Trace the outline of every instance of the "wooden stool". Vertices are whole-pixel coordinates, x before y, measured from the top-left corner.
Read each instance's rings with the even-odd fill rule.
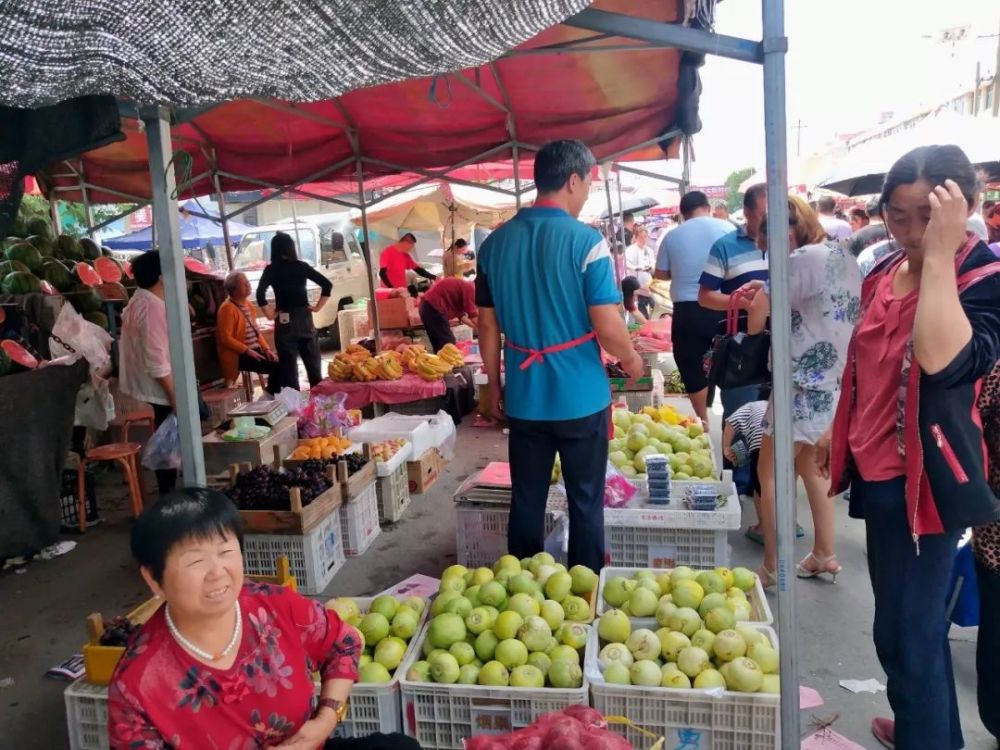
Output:
[[[253,386],[253,373],[246,371],[241,371],[242,384],[245,394],[246,403],[250,403],[254,400],[255,390]],[[262,391],[265,390],[265,382],[263,376],[259,373],[257,373],[258,384]]]
[[[80,532],[86,531],[86,515],[85,470],[88,463],[104,461],[116,461],[121,465],[129,491],[134,514],[137,518],[143,510],[144,500],[140,474],[136,458],[143,447],[137,443],[126,442],[103,445],[87,451],[85,456],[80,462],[77,469]]]

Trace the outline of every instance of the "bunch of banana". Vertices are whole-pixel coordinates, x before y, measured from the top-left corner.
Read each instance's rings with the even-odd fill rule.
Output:
[[[439,380],[452,371],[452,366],[443,360],[441,357],[424,353],[418,356],[415,362],[416,373],[423,379],[427,381]]]
[[[386,352],[375,357],[378,367],[379,378],[385,380],[397,380],[401,378],[403,374],[403,370],[399,355],[395,352]]]
[[[346,359],[339,358],[339,355],[331,360],[328,365],[328,374],[331,379],[338,382],[348,382],[352,380],[354,375],[353,364]]]
[[[438,356],[454,368],[464,367],[464,356],[461,351],[454,344],[448,343],[438,352]]]
[[[402,365],[412,372],[417,373],[416,360],[422,355],[427,355],[426,349],[421,345],[410,345],[401,353],[401,361]]]
[[[353,364],[353,371],[354,379],[359,382],[370,382],[379,379],[380,371],[380,364],[373,358],[369,357]]]

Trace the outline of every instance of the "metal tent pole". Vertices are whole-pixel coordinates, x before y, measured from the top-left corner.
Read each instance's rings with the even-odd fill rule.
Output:
[[[680,184],[680,191],[682,196],[690,190],[690,138],[687,134],[682,137],[682,176]]]
[[[605,165],[601,168],[604,178],[604,184],[606,196],[608,216],[608,240],[610,247],[612,264],[616,281],[616,285],[620,288],[622,279],[616,253],[616,241],[614,231],[614,215],[609,181],[610,177],[610,169]]]
[[[797,650],[797,621],[794,582],[795,503],[797,488],[795,477],[791,429],[792,421],[791,350],[791,319],[788,278],[788,238],[787,142],[785,88],[785,56],[787,49],[782,0],[763,1],[763,68],[767,185],[768,252],[771,301],[771,336],[773,368],[774,448],[777,540],[778,624],[780,651],[782,749],[792,750],[800,747]]]
[[[616,181],[617,195],[619,202],[619,217],[621,224],[623,235],[623,246],[626,244],[625,241],[624,213],[621,184],[621,174],[616,172]]]
[[[521,188],[521,182],[519,172],[519,148],[516,140],[512,145],[512,161],[514,173],[515,201],[516,209],[520,210],[522,205]]]
[[[169,110],[161,105],[142,108],[141,114],[147,136],[154,214],[154,226],[158,228],[170,348],[170,357],[179,427],[184,483],[189,486],[204,486],[206,482],[192,342],[184,264],[178,213],[175,202],[176,188],[174,169],[170,163],[172,151]]]
[[[62,226],[58,206],[58,201],[55,197],[54,192],[49,192],[49,201],[50,215],[54,231],[57,235],[62,233]]]
[[[374,337],[376,353],[381,350],[381,333],[376,298],[376,283],[377,273],[373,265],[373,256],[370,244],[370,238],[364,189],[363,161],[359,156],[357,162],[357,178],[359,202],[362,224],[362,248],[364,259],[367,269],[368,282],[370,294],[371,323]]]
[[[220,180],[217,173],[213,172],[212,178],[216,193],[216,202],[220,217],[228,268],[230,272],[234,270],[234,261],[232,244],[226,214],[226,206]]]
[[[84,212],[87,229],[87,235],[92,236],[94,223],[93,216],[93,211],[89,199],[88,191],[85,183],[83,162],[80,162],[80,169],[78,173],[79,177],[81,197],[84,208]]]

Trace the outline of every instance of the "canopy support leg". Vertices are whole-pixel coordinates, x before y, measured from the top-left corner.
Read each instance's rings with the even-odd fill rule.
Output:
[[[143,107],[141,114],[147,136],[154,214],[154,225],[158,231],[169,336],[171,369],[173,379],[181,449],[183,478],[185,486],[205,486],[206,480],[196,382],[183,253],[176,202],[176,180],[171,158],[172,150],[169,109],[159,106]]]
[[[217,172],[213,171],[212,175],[212,179],[216,194],[216,201],[221,223],[222,230],[228,269],[231,273],[234,269],[234,263],[233,250],[226,213],[226,206],[223,192],[221,188],[221,183]]]
[[[773,362],[774,450],[776,503],[778,602],[778,623],[780,650],[782,749],[791,750],[800,746],[798,694],[797,619],[794,586],[796,579],[794,568],[795,512],[797,485],[795,480],[792,426],[791,339],[791,317],[788,278],[788,233],[787,146],[785,80],[785,59],[787,40],[784,35],[784,15],[782,2],[763,2],[763,70],[767,184],[768,251],[771,304],[771,338]]]
[[[512,144],[512,162],[514,173],[515,203],[517,210],[520,210],[522,206],[521,183],[519,171],[520,157],[518,144],[515,140]]]
[[[691,143],[690,136],[684,135],[682,138],[682,176],[680,186],[680,193],[682,197],[689,191],[691,182],[690,178],[691,166]]]
[[[357,178],[359,202],[362,226],[362,249],[367,270],[370,299],[370,315],[376,353],[381,350],[381,331],[376,300],[377,272],[373,263],[373,255],[371,247],[364,187],[363,161],[360,155],[357,160]],[[345,342],[341,342],[342,346],[346,346]]]
[[[622,280],[619,265],[617,261],[616,250],[616,242],[614,230],[614,214],[613,210],[610,186],[610,165],[602,165],[600,170],[603,176],[607,205],[608,218],[607,227],[607,237],[609,244],[613,269],[616,282],[616,286],[620,289]]]

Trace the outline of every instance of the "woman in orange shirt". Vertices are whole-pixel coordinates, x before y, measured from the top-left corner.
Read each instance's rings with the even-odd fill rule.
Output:
[[[265,389],[270,393],[275,393],[281,388],[277,358],[258,329],[248,299],[252,291],[251,286],[245,274],[234,271],[223,282],[229,298],[219,307],[216,324],[217,349],[221,370],[227,383],[234,383],[242,371],[260,373],[268,377]]]

